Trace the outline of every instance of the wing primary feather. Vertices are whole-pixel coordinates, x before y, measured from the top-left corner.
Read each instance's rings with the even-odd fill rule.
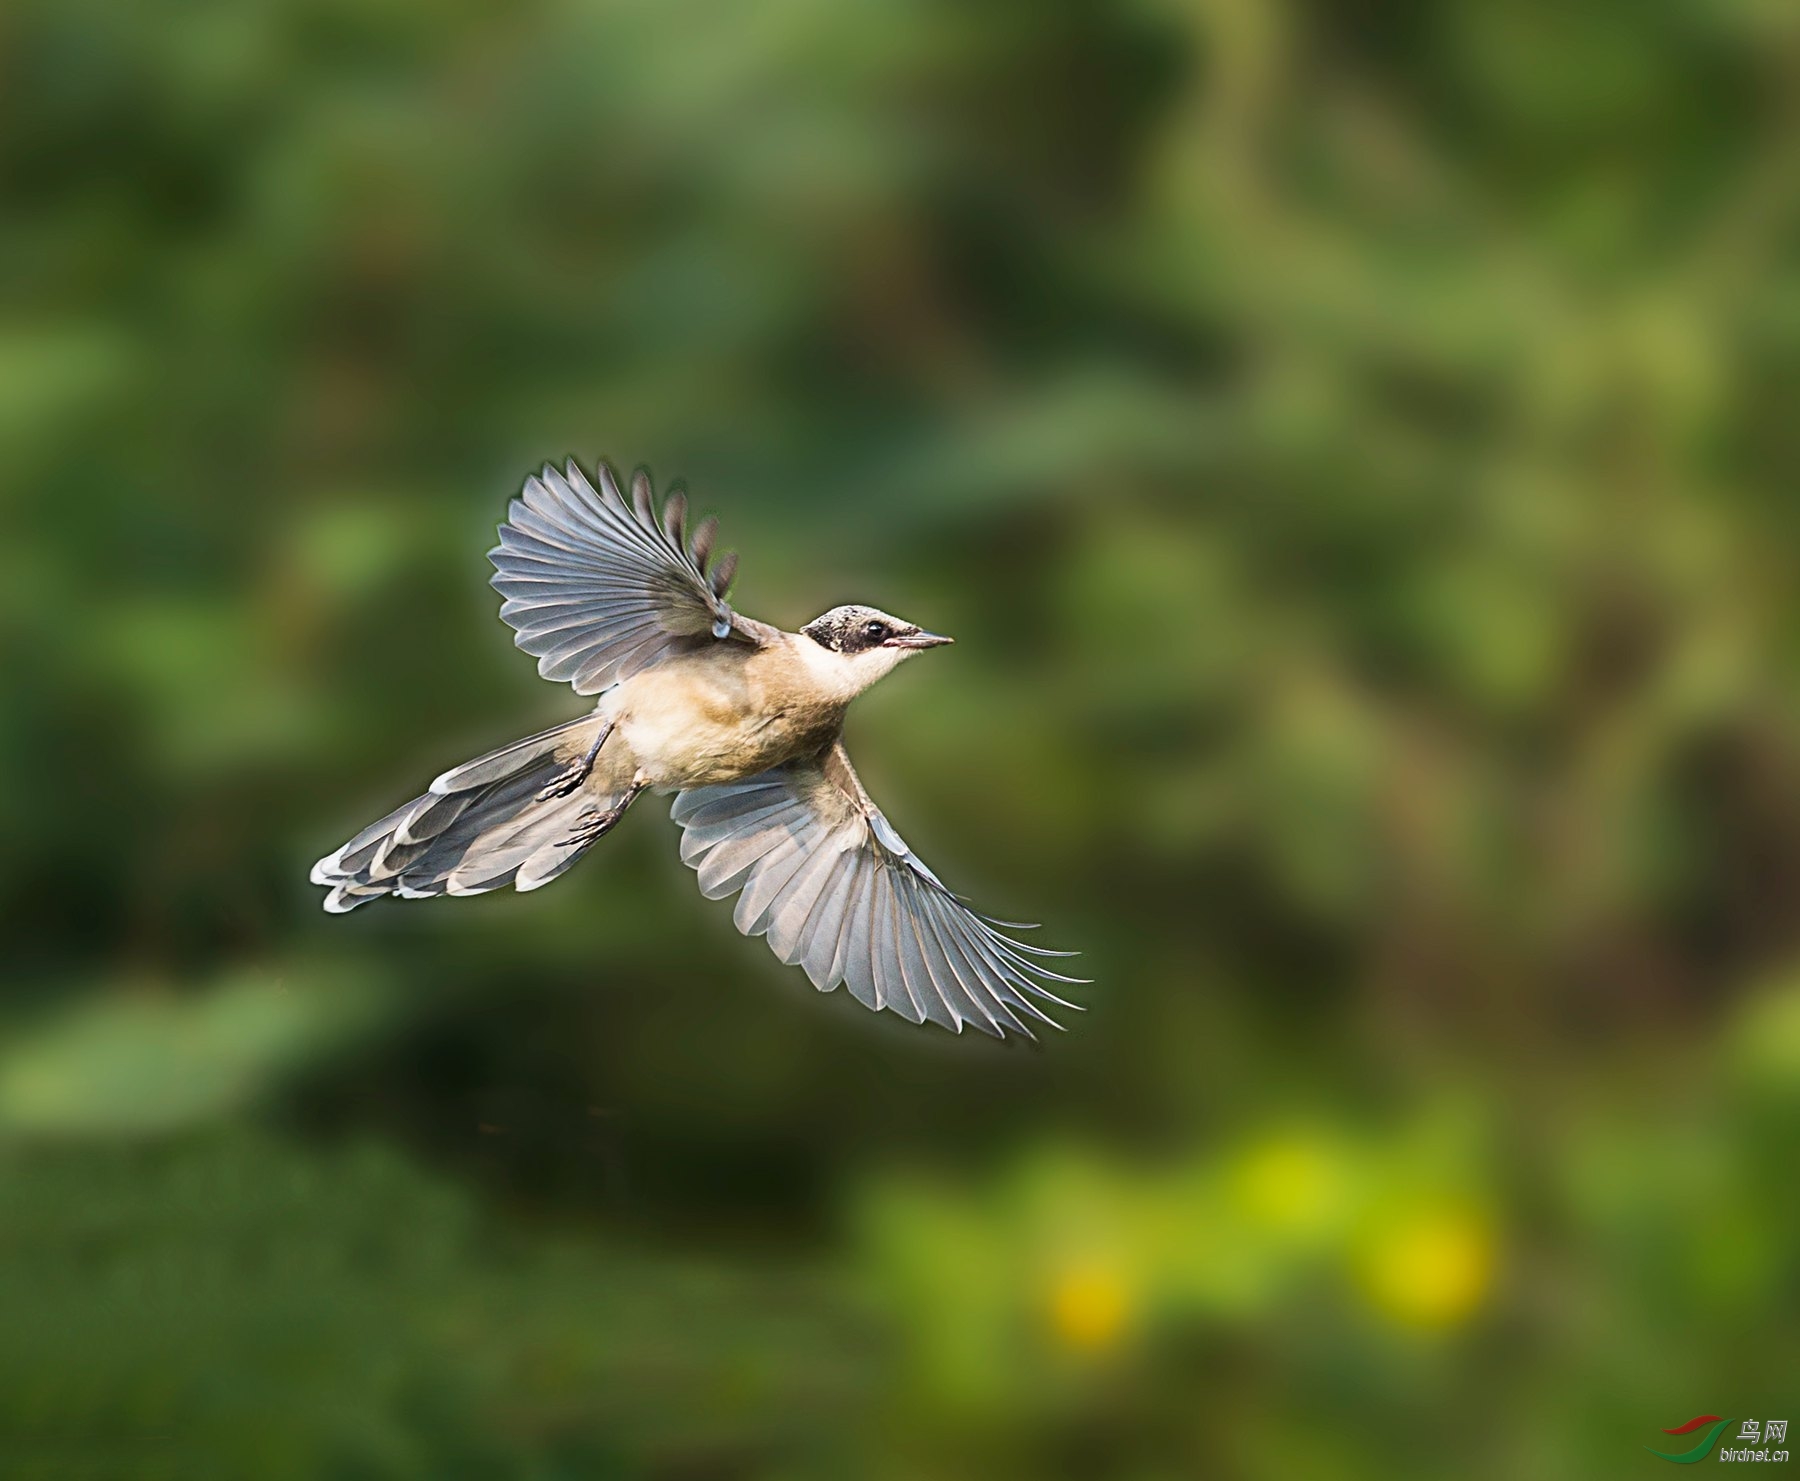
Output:
[[[1064,999],[1030,976],[1024,968],[995,949],[994,942],[982,942],[983,949],[1015,986],[1039,999],[1076,1012],[1086,1011],[1082,1005]]]
[[[783,843],[785,835],[769,829],[759,829],[755,832],[738,834],[721,845],[706,858],[698,871],[703,892],[713,899],[728,891],[716,887],[725,880],[738,878],[758,864]],[[739,930],[746,929],[740,921]]]
[[[647,472],[639,468],[632,478],[629,503],[610,465],[597,464],[598,489],[572,458],[563,472],[548,464],[527,480],[499,532],[499,542],[489,553],[495,569],[490,583],[503,595],[501,615],[515,630],[517,645],[540,658],[539,673],[572,683],[581,693],[595,693],[705,636],[729,639],[736,628],[750,643],[764,641],[753,624],[740,623],[705,570],[717,525],[708,526],[698,560],[687,542],[691,516],[685,491],[672,489],[658,513]]]
[[[889,872],[889,907],[891,919],[883,942],[889,953],[889,974],[897,983],[911,1012],[904,1008],[899,1010],[915,1022],[921,1022],[931,1016],[931,997],[922,993],[909,970],[907,912],[905,901],[906,876]]]
[[[591,626],[569,625],[555,628],[534,628],[529,635],[532,646],[525,647],[525,651],[537,654],[541,660],[540,669],[549,677],[551,666],[566,663],[580,664],[591,658],[604,656],[610,660],[620,656],[608,650],[608,645],[597,639]]]
[[[953,1007],[965,1020],[984,1032],[1003,1037],[1002,1029],[992,1015],[982,992],[972,987],[963,977],[951,952],[945,947],[937,921],[935,893],[922,885],[916,885],[912,923],[931,968],[932,981],[948,1002],[954,997]]]
[[[591,536],[593,532],[581,517],[581,499],[558,477],[552,465],[546,464],[539,472],[528,476],[508,510],[508,522],[519,524],[531,519],[566,530],[573,536]]]
[[[722,598],[731,586],[739,561],[739,557],[737,551],[727,551],[719,560],[712,573],[711,583],[714,593]]]
[[[1048,1016],[1031,1001],[1027,994],[1037,996],[1064,1007],[1075,1009],[1076,1005],[1064,1002],[1036,985],[992,952],[987,943],[980,936],[966,932],[961,938],[965,944],[985,961],[992,976],[1007,988],[1009,1002],[1036,1018],[1061,1030],[1064,1026]]]
[[[1055,950],[1020,941],[1013,940],[1009,943],[1017,950],[1035,957],[1052,958],[1072,958],[1081,955],[1079,951]]]
[[[854,851],[848,847],[836,851],[828,874],[820,883],[818,893],[796,944],[798,960],[817,990],[828,991],[835,985],[831,972],[844,920],[841,897],[842,883],[846,872],[855,868]]]
[[[577,569],[568,566],[548,567],[532,557],[520,558],[517,552],[504,552],[500,558],[506,562],[502,580],[529,584],[530,589],[517,594],[530,597],[578,597],[623,599],[653,606],[656,593],[650,576],[635,568],[623,570],[588,567]]]
[[[616,535],[653,567],[659,567],[667,556],[659,540],[651,531],[655,521],[649,515],[649,488],[647,475],[641,470],[632,478],[634,505],[627,504],[611,467],[603,462],[600,467],[602,490],[599,508],[605,512]],[[643,505],[636,518],[633,512],[640,482],[643,489]]]
[[[922,1022],[926,1016],[926,1004],[917,995],[906,970],[903,932],[905,911],[902,901],[904,877],[889,870],[884,872],[884,881],[887,887],[880,939],[890,988],[896,992],[895,1001],[889,1005],[913,1022]]]
[[[781,799],[759,799],[755,806],[726,810],[715,803],[709,812],[697,810],[684,819],[676,820],[691,831],[689,836],[702,840],[696,847],[712,848],[725,842],[730,835],[716,832],[729,823],[732,833],[739,832],[750,823],[763,821],[766,817],[791,805],[784,795]]]
[[[852,876],[850,897],[847,903],[846,928],[840,941],[834,969],[857,1000],[872,1008],[878,1007],[872,966],[871,933],[874,884],[879,875],[879,864],[863,853]]]
[[[824,889],[840,860],[839,852],[829,839],[815,842],[806,850],[806,859],[765,910],[765,934],[778,959],[789,965],[797,964],[802,958],[810,926],[819,908]]]
[[[987,929],[983,934],[986,940],[996,947],[1004,957],[1018,969],[1052,981],[1056,981],[1072,985],[1091,985],[1091,979],[1081,979],[1054,972],[1037,964],[1016,951],[1016,943]]]
[[[502,549],[518,554],[534,556],[551,564],[566,565],[568,557],[580,557],[585,553],[568,538],[557,539],[546,527],[547,523],[533,516],[527,507],[521,505],[511,513],[507,523],[500,527],[499,536]]]
[[[602,497],[574,458],[567,460],[561,480],[550,485],[560,507],[568,512],[572,524],[592,539],[604,541],[609,529]]]
[[[633,552],[645,570],[658,570],[666,563],[668,553],[653,519],[643,520],[637,519],[620,494],[610,468],[602,465],[604,475],[602,481],[604,493],[593,506],[602,523],[623,552]]]
[[[794,800],[785,792],[746,791],[708,795],[712,788],[698,788],[692,792],[681,792],[670,812],[670,817],[709,844],[721,843],[725,836],[720,830],[729,824],[732,829],[749,817],[794,804]]]
[[[530,479],[508,509],[509,522],[537,536],[568,547],[586,556],[592,554],[596,541],[605,539],[605,523],[580,496],[547,465],[542,474]]]
[[[748,937],[763,934],[767,927],[767,913],[777,897],[807,860],[808,854],[804,845],[793,835],[781,835],[770,849],[758,859],[760,865],[740,895],[735,913],[738,929]]]
[[[901,875],[896,896],[897,911],[896,930],[900,967],[908,992],[920,1007],[924,1016],[957,1032],[961,1032],[962,1016],[933,971],[918,929],[917,880],[908,875]]]
[[[872,955],[879,1005],[912,1017],[907,1008],[917,1010],[918,1005],[912,1003],[900,968],[895,930],[897,915],[893,875],[881,868],[874,879],[874,917],[872,923]]]
[[[927,894],[921,901],[920,924],[923,932],[929,935],[936,950],[938,960],[972,1010],[968,1020],[984,1032],[1003,1038],[1005,1033],[982,996],[963,976],[952,953],[946,946],[938,923],[936,902]],[[1008,1016],[1021,1033],[1024,1029]]]
[[[700,521],[694,532],[692,546],[693,558],[699,569],[705,574],[717,538],[718,524],[716,517],[710,515]]]
[[[590,617],[594,611],[594,597],[576,592],[546,590],[507,597],[500,607],[500,615],[514,626],[521,623],[560,623],[564,617]],[[608,604],[604,611],[609,615],[626,614],[634,615],[645,609],[622,605],[620,596],[604,596],[600,599]]]
[[[894,987],[887,978],[886,960],[882,944],[884,931],[891,917],[888,907],[889,886],[886,871],[876,865],[871,868],[868,890],[867,919],[867,945],[859,960],[870,979],[875,1005],[878,1009],[888,1008],[893,1001]]]
[[[597,473],[600,483],[603,504],[609,502],[622,510],[626,507],[615,473],[610,464],[602,460],[597,465]]]
[[[713,832],[712,847],[724,851],[741,851],[753,847],[764,849],[771,847],[786,835],[782,826],[784,818],[793,811],[792,799],[784,797],[780,799],[760,801],[756,806],[731,813],[718,813],[715,819],[692,822],[688,826]]]
[[[731,833],[722,835],[704,835],[696,826],[683,840],[680,850],[682,862],[698,869],[712,856],[722,850],[733,850],[734,843],[739,844],[735,851],[741,857],[743,850],[739,837],[749,829],[760,826],[772,816],[774,809],[764,813],[748,816],[741,825],[734,822]]]
[[[569,481],[547,465],[540,477],[527,487],[523,497],[526,505],[540,523],[555,526],[582,543],[582,567],[591,569],[610,560],[651,564],[656,558],[624,527],[629,521],[615,517],[585,478]]]
[[[959,965],[963,980],[976,984],[997,1009],[1023,1029],[1024,1025],[1012,1011],[1016,997],[1002,976],[997,976],[993,968],[971,945],[967,937],[966,922],[956,910],[952,900],[941,898],[934,901],[934,911],[947,951]]]
[[[681,852],[709,899],[738,892],[733,921],[746,936],[763,935],[780,961],[802,966],[817,989],[829,992],[841,982],[866,1007],[891,1010],[914,1022],[929,1020],[958,1032],[967,1024],[995,1037],[1033,1036],[1033,1022],[1063,1028],[1037,1001],[1079,1012],[1082,1006],[1058,997],[1045,982],[1084,982],[1045,968],[1042,959],[1075,955],[1022,944],[960,901],[910,850],[862,789],[839,744],[818,762],[797,763],[742,782],[690,789],[676,797],[670,815],[684,829]]]
[[[511,579],[550,582],[569,581],[572,573],[570,563],[559,558],[554,559],[508,546],[504,542],[489,553],[497,568]]]
[[[995,953],[975,928],[975,924],[967,912],[958,912],[953,922],[957,944],[969,962],[981,972],[983,980],[993,992],[1010,1006],[1029,1013],[1043,1021],[1055,1023],[1034,1006],[1026,994],[1033,985]]]
[[[525,602],[509,602],[510,611],[503,609],[504,615],[514,620],[513,625],[521,631],[521,638],[536,643],[553,634],[582,629],[589,630],[590,641],[604,643],[593,631],[597,623],[618,617],[624,609],[610,607],[598,609],[589,603]],[[527,652],[535,652],[521,641],[520,646]]]
[[[992,1006],[990,1011],[1015,1031],[1030,1039],[1035,1039],[1029,1027],[1013,1010],[1012,995],[1005,991],[1004,986],[996,987],[988,971],[968,948],[955,920],[949,916],[949,902],[935,899],[932,904],[934,918],[939,928],[940,940],[961,982],[977,984]]]

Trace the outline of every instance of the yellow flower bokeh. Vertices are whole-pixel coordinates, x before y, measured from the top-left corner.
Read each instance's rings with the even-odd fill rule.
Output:
[[[1303,1237],[1323,1234],[1336,1222],[1344,1207],[1348,1181],[1343,1160],[1337,1150],[1318,1138],[1297,1134],[1272,1137],[1250,1148],[1236,1163],[1230,1185],[1236,1205],[1253,1224],[1268,1230]]]
[[[1118,1260],[1087,1256],[1061,1265],[1052,1271],[1048,1289],[1047,1315],[1050,1329],[1058,1344],[1069,1350],[1092,1355],[1112,1351],[1125,1339],[1134,1323],[1138,1304],[1135,1286]]]
[[[1396,1324],[1422,1330],[1443,1330],[1463,1324],[1479,1309],[1491,1289],[1497,1263],[1497,1239],[1491,1220],[1467,1205],[1451,1204],[1409,1209],[1377,1224],[1362,1252],[1359,1271],[1363,1289],[1376,1310]]]

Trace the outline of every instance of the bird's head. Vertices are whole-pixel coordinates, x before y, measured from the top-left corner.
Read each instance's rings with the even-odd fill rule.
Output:
[[[854,604],[835,607],[804,626],[800,632],[826,653],[836,657],[832,667],[840,669],[856,693],[866,688],[914,653],[953,642],[952,638],[925,631],[915,624],[868,606]]]

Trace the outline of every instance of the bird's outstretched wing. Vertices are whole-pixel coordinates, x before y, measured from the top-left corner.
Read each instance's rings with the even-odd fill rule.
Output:
[[[542,677],[571,683],[577,694],[595,694],[674,653],[725,640],[764,643],[769,629],[734,612],[724,599],[737,565],[736,553],[727,553],[708,571],[717,524],[710,516],[687,537],[685,495],[673,492],[659,517],[652,504],[649,477],[641,470],[633,477],[628,504],[609,466],[598,466],[598,491],[572,459],[561,473],[549,465],[528,480],[499,529],[500,544],[488,553],[496,571],[490,583],[505,596],[500,616],[515,629],[517,646],[537,656]]]
[[[702,893],[716,899],[741,890],[733,919],[744,935],[765,935],[779,960],[803,966],[816,988],[828,992],[842,982],[867,1007],[893,1009],[915,1023],[928,1019],[959,1032],[965,1023],[1001,1038],[1008,1030],[1031,1036],[1026,1017],[1060,1028],[1035,1005],[1034,998],[1074,1009],[1042,984],[1081,982],[1044,968],[1042,958],[1073,955],[1025,945],[961,902],[908,847],[863,790],[840,741],[812,760],[787,764],[740,782],[682,791],[671,814],[684,831],[681,858],[697,871]]]

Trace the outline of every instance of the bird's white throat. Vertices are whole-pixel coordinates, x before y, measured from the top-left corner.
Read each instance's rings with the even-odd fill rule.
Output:
[[[819,686],[823,695],[834,702],[845,703],[864,692],[917,650],[882,646],[844,655],[828,648],[802,635],[795,640],[795,647],[805,668]]]

